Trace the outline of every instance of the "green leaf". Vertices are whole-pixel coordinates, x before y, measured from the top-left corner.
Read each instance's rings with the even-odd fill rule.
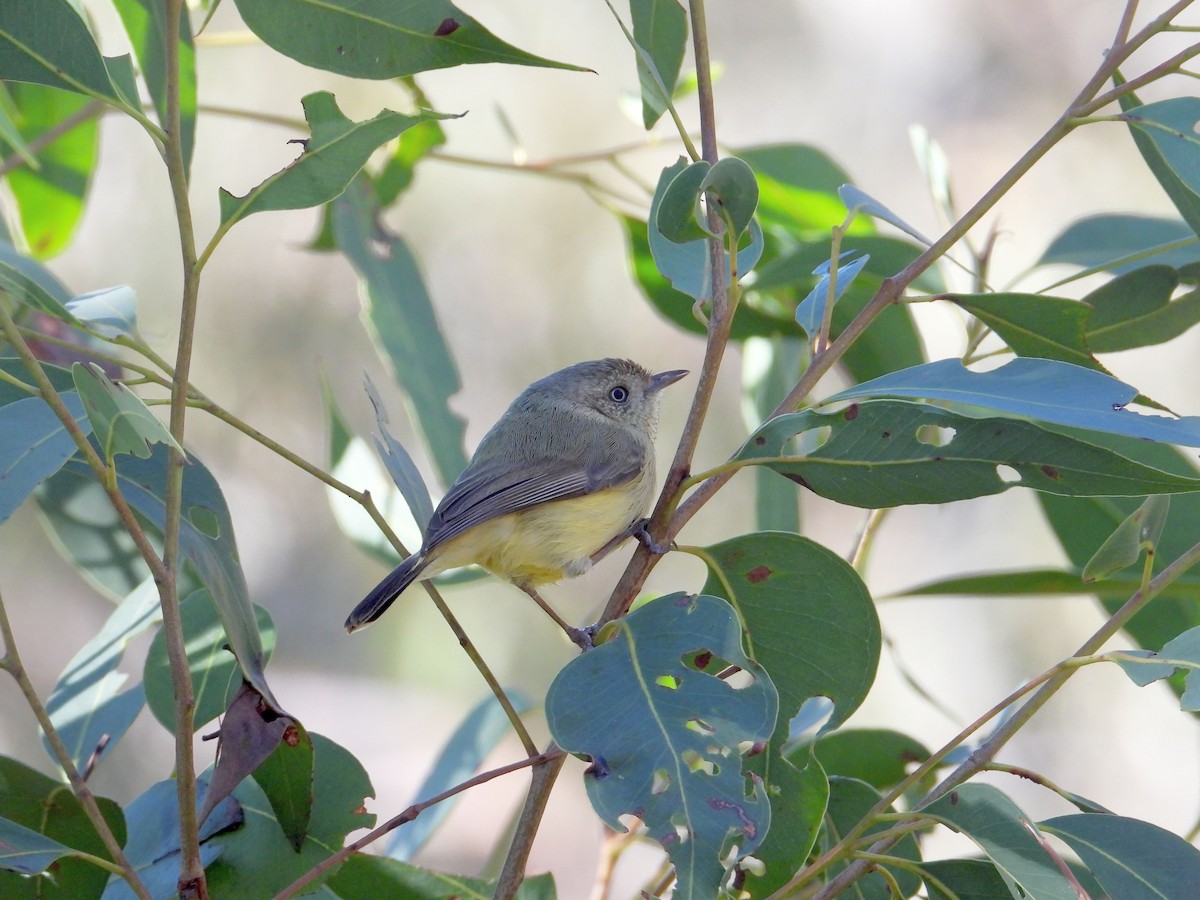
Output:
[[[128,676],[116,670],[130,641],[162,619],[157,589],[152,581],[147,580],[127,596],[93,637],[74,656],[63,671],[45,705],[50,719],[79,772],[88,772],[116,746],[146,703],[141,683],[123,692],[119,692]],[[43,736],[43,746],[51,760],[55,758],[47,740]]]
[[[433,462],[444,483],[449,485],[467,465],[464,449],[465,421],[449,408],[449,399],[461,389],[461,379],[414,258],[403,239],[385,230],[377,219],[378,209],[366,183],[359,183],[346,192],[334,206],[334,229],[338,244],[356,268],[365,285],[365,313],[374,336],[400,387],[408,396]]]
[[[1136,500],[1114,497],[1075,499],[1039,494],[1039,500],[1050,524],[1073,567],[1081,571],[1096,550],[1138,505]],[[1200,576],[1189,574],[1174,582],[1127,623],[1124,630],[1142,647],[1156,650],[1187,629],[1200,625],[1200,606],[1196,602],[1196,589]],[[1177,494],[1172,497],[1170,513],[1156,550],[1157,565],[1162,566],[1178,558],[1193,545],[1200,530],[1200,494]],[[1092,440],[1142,464],[1193,478],[1197,471],[1189,458],[1171,446],[1107,435],[1088,435]],[[1109,616],[1119,609],[1140,586],[1140,579],[1118,575],[1113,580],[1083,587],[1083,593],[1096,593]],[[1172,680],[1172,688],[1182,693],[1184,680],[1178,676]]]
[[[370,780],[359,762],[344,748],[320,734],[311,733],[313,752],[312,812],[307,835],[298,854],[273,816],[268,800],[254,779],[245,779],[234,793],[234,797],[248,812],[244,827],[218,835],[212,842],[221,848],[221,856],[208,870],[210,896],[215,898],[272,897],[343,845],[348,833],[374,826],[375,816],[364,811],[365,798],[375,796]],[[312,884],[313,890],[325,881],[327,873]]]
[[[621,220],[625,230],[630,263],[634,276],[647,299],[660,314],[683,330],[698,334],[706,333],[705,325],[692,314],[694,298],[674,288],[669,280],[659,271],[652,253],[647,224],[636,219],[622,216]],[[731,334],[731,340],[740,341],[753,336],[796,335],[798,331],[790,311],[773,312],[759,309],[744,299],[735,313]]]
[[[0,523],[6,521],[11,515],[40,484],[60,470],[77,451],[75,442],[49,405],[39,397],[31,396],[0,406]],[[86,434],[90,429],[79,394],[70,392],[59,395],[78,425]]]
[[[733,233],[740,235],[749,227],[758,205],[759,192],[753,169],[744,161],[732,155],[721,159],[708,170],[700,185],[700,191],[709,197],[730,220]]]
[[[1162,533],[1170,503],[1170,495],[1155,495],[1146,498],[1136,511],[1126,518],[1100,547],[1084,567],[1082,577],[1085,582],[1104,580],[1113,574],[1137,562],[1143,549],[1153,551]]]
[[[747,875],[747,886],[755,897],[764,896],[781,888],[807,861],[818,837],[829,799],[829,783],[820,765],[811,759],[804,765],[794,764],[781,754],[778,742],[773,742],[766,751],[748,761],[748,768],[763,777],[769,773],[768,791],[772,802],[772,826],[764,841],[752,855],[763,864],[765,871],[749,866],[743,868]]]
[[[547,717],[554,740],[568,752],[588,754],[593,762],[584,778],[588,795],[597,814],[615,831],[627,831],[619,816],[634,812],[644,822],[650,836],[662,844],[676,867],[676,898],[714,898],[724,875],[726,852],[736,844],[736,857],[752,852],[766,834],[770,811],[763,785],[742,775],[742,746],[765,742],[774,729],[777,705],[775,691],[764,670],[741,652],[741,631],[733,610],[721,599],[677,593],[655,599],[612,624],[611,638],[564,666],[551,685],[546,700]],[[736,688],[700,666],[697,655],[738,665],[752,680],[752,684]],[[683,827],[689,833],[682,842],[676,829]]]
[[[971,295],[950,295],[950,299],[989,327],[1019,356],[1053,359],[1100,371],[1107,371],[1092,355],[1085,332],[1092,310],[1085,303],[1065,298],[1031,294],[1009,293],[988,293]]]
[[[1136,662],[1118,659],[1118,664],[1137,685],[1144,686],[1158,680],[1172,676],[1178,667],[1186,672],[1184,680],[1185,687],[1181,700],[1181,706],[1185,711],[1200,712],[1200,627],[1194,627],[1168,641],[1159,653],[1145,653],[1145,662]]]
[[[381,205],[387,208],[410,186],[415,176],[415,169],[418,162],[446,141],[445,133],[438,121],[431,118],[414,126],[401,135],[394,151],[375,178],[375,189]]]
[[[830,275],[831,263],[827,258],[812,272],[817,277],[817,281],[809,293],[796,309],[796,322],[811,339],[817,336],[824,321],[826,306],[830,303],[836,304],[847,290],[854,282],[858,274],[869,261],[869,256],[860,256],[855,259],[847,259],[844,265],[839,264],[835,275]],[[830,295],[830,285],[836,277],[832,299]],[[848,251],[841,256],[847,258],[854,251]]]
[[[236,659],[229,651],[227,635],[209,592],[200,589],[183,598],[180,606],[190,674],[195,696],[194,729],[199,729],[225,711],[241,688],[242,681]],[[164,632],[156,633],[146,657],[143,674],[146,699],[152,713],[165,728],[172,731],[175,726],[175,697]],[[273,649],[275,632],[269,613],[256,605],[257,629],[262,634],[264,645],[264,663]]]
[[[1200,416],[1173,418],[1135,413],[1124,408],[1137,397],[1137,389],[1105,374],[1054,360],[1017,358],[994,370],[978,373],[966,368],[956,359],[942,360],[888,374],[825,399],[827,403],[863,397],[890,396],[936,399],[977,406],[1073,427],[1190,446],[1200,446]]]
[[[399,861],[359,853],[351,856],[328,881],[328,886],[339,900],[378,900],[385,897],[394,900],[489,900],[493,895],[496,884],[479,879],[418,867]],[[526,878],[516,892],[515,900],[554,900],[556,895],[552,875],[544,874]]]
[[[24,267],[20,268],[8,261],[0,261],[0,291],[6,292],[17,301],[47,315],[73,325],[78,323],[65,307],[65,298],[61,298],[52,288],[58,283],[46,284],[42,279],[37,278]]]
[[[849,212],[862,213],[887,222],[925,246],[932,246],[932,241],[873,197],[851,184],[844,184],[838,188],[838,194]]]
[[[272,754],[253,770],[253,777],[268,799],[277,822],[292,847],[299,852],[304,842],[311,819],[313,803],[313,773],[315,753],[312,738],[300,722],[290,717],[283,717],[276,721],[286,722],[282,737]]]
[[[8,757],[0,757],[0,868],[11,871],[0,871],[0,895],[7,900],[70,900],[100,896],[109,873],[91,863],[69,857],[81,852],[106,859],[110,857],[83,808],[66,783],[48,777]],[[125,841],[125,819],[119,806],[107,798],[96,798],[100,811],[118,841]],[[45,876],[29,877],[48,868]]]
[[[329,0],[320,4],[309,0],[234,0],[243,21],[266,45],[303,64],[357,78],[389,79],[435,69],[478,63],[501,63],[586,71],[579,67],[538,57],[505,43],[447,0]]]
[[[1023,571],[984,573],[977,575],[942,579],[896,592],[895,596],[920,596],[953,595],[989,597],[1006,596],[1071,596],[1090,594],[1099,596],[1106,604],[1112,602],[1119,606],[1139,589],[1141,579],[1137,574],[1115,575],[1103,583],[1085,584],[1079,571],[1029,570]],[[1192,602],[1200,585],[1200,577],[1185,575],[1156,596],[1156,604],[1168,605],[1182,601]],[[1069,501],[1056,497],[1067,503],[1081,503],[1093,501]],[[1176,497],[1176,506],[1181,498]]]
[[[1079,900],[1074,887],[1059,870],[1054,860],[1041,846],[1031,830],[1032,826],[1028,817],[1010,798],[995,788],[987,785],[968,783],[949,793],[923,808],[922,812],[938,817],[952,828],[974,841],[988,856],[999,870],[1031,896],[1044,900]]]
[[[488,695],[471,710],[444,745],[430,772],[415,793],[413,803],[423,802],[469,779],[476,773],[486,757],[509,732],[510,726],[506,713],[494,696]],[[415,820],[396,830],[387,850],[387,856],[397,860],[411,859],[452,811],[458,798],[454,797],[426,810]],[[508,695],[518,713],[524,713],[532,708],[531,702],[519,692],[509,690]]]
[[[1149,169],[1195,234],[1200,234],[1200,196],[1176,173],[1158,145],[1145,128],[1136,126],[1133,122],[1129,122],[1129,132]],[[1129,113],[1140,107],[1140,101],[1134,93],[1128,92],[1117,98],[1123,112]],[[1113,80],[1119,86],[1125,82],[1119,74]]]
[[[922,862],[922,868],[952,893],[946,893],[927,877],[925,881],[931,900],[1012,900],[1013,895],[1008,885],[996,867],[986,860],[974,859],[945,859]]]
[[[150,445],[159,442],[183,451],[163,423],[153,414],[141,399],[123,384],[116,384],[109,378],[101,367],[93,363],[87,366],[77,363],[71,368],[75,384],[88,415],[92,430],[105,458],[111,463],[117,454],[132,454],[145,460],[151,455]]]
[[[1025,421],[999,418],[972,418],[933,406],[897,401],[869,401],[832,413],[805,412],[783,415],[768,422],[746,442],[735,458],[767,466],[818,494],[841,503],[872,509],[919,503],[941,503],[998,493],[1018,485],[1041,491],[1072,496],[1138,495],[1200,490],[1200,479],[1175,475],[1133,462],[1115,453]],[[785,445],[793,436],[816,429],[829,429],[826,441],[802,457],[784,455]]]
[[[1075,851],[1109,896],[1123,900],[1192,900],[1200,880],[1200,851],[1173,833],[1147,822],[1115,815],[1077,814],[1058,817],[1041,822],[1038,827],[1060,838]]]
[[[1086,322],[1087,342],[1094,352],[1113,352],[1162,343],[1179,336],[1200,321],[1200,289],[1193,289],[1172,300],[1181,279],[1178,271],[1167,266],[1154,265],[1137,269],[1115,278],[1086,296],[1083,301],[1093,308]]]
[[[1200,97],[1177,97],[1124,110],[1122,117],[1133,127],[1141,129],[1155,145],[1163,162],[1193,196],[1200,201],[1200,138],[1196,133],[1195,127],[1200,118]]]
[[[806,345],[797,338],[776,338],[747,340],[743,349],[743,389],[742,412],[748,429],[753,430],[767,417],[799,379],[808,357]],[[759,531],[800,532],[800,514],[797,492],[791,489],[783,490],[779,475],[766,468],[755,468],[756,493],[755,500],[756,526]],[[789,441],[788,452],[794,452]]]
[[[1200,241],[1188,225],[1178,220],[1123,214],[1099,214],[1081,219],[1073,223],[1054,239],[1035,265],[1065,264],[1123,273],[1151,264],[1160,264],[1178,267],[1200,260]]]
[[[881,795],[868,784],[853,779],[834,777],[830,779],[830,795],[823,842],[827,847],[859,823],[874,805],[881,799]],[[854,896],[868,900],[889,900],[896,895],[890,889],[889,882],[876,872],[870,872],[854,882]],[[913,896],[920,884],[918,877],[906,867],[885,866],[900,887],[904,897]],[[920,861],[920,849],[915,836],[910,834],[903,837],[888,853],[890,857],[913,861]],[[865,835],[886,830],[894,823],[880,822],[867,828]],[[835,874],[845,867],[846,863],[831,866],[830,873]]]
[[[653,73],[641,55],[637,53],[637,68],[641,90],[644,128],[649,131],[667,109],[667,101],[677,85],[685,51],[688,32],[687,17],[678,0],[631,0],[630,5],[633,37],[637,45],[648,57],[653,66]],[[666,97],[662,94],[665,87]]]
[[[839,186],[851,180],[849,174],[823,152],[807,145],[789,143],[743,148],[736,151],[736,155],[750,165],[756,174],[760,193],[759,214],[766,228],[780,227],[795,237],[802,233],[827,235],[831,228],[842,223],[845,217],[845,208],[838,194]],[[874,228],[868,220],[852,225],[852,234],[870,233]]]
[[[160,125],[166,130],[168,124],[167,105],[166,24],[166,6],[157,0],[114,0],[114,5],[121,19],[153,102]],[[189,169],[194,149],[197,94],[195,53],[188,5],[183,3],[179,22],[177,83],[180,108],[182,146],[185,171]]]
[[[60,858],[72,855],[72,849],[48,838],[38,832],[15,823],[0,816],[0,868],[23,875],[36,875],[45,871]]]
[[[127,336],[132,337],[136,335],[136,299],[133,289],[127,285],[119,285],[114,287],[93,291],[70,299],[64,306],[75,319],[91,328],[109,336]]]
[[[702,186],[712,167],[708,162],[700,161],[686,165],[673,175],[663,191],[652,216],[657,232],[674,244],[683,244],[704,239],[709,233],[701,201]],[[663,271],[669,278],[671,273]]]
[[[408,505],[414,520],[422,530],[432,518],[434,507],[427,487],[414,461],[403,445],[390,434],[387,427],[389,420],[386,410],[373,384],[368,377],[366,385],[367,392],[375,411],[379,435],[374,437],[375,450]]]
[[[16,107],[16,124],[24,141],[33,143],[48,139],[37,151],[35,163],[13,168],[6,176],[15,201],[26,246],[34,257],[44,259],[57,255],[69,244],[83,211],[85,198],[96,162],[98,149],[99,109],[89,110],[89,100],[79,94],[35,84],[15,82],[6,86]],[[4,142],[0,142],[0,154],[8,156],[12,151]]]
[[[177,785],[173,779],[156,782],[125,807],[129,837],[124,846],[125,854],[152,896],[156,898],[168,898],[176,896],[181,865],[180,834]],[[219,832],[242,824],[246,817],[242,807],[233,798],[226,798],[200,825],[200,860],[207,867],[221,852],[221,847],[210,839]],[[118,876],[112,875],[104,897],[122,899],[133,895]],[[207,787],[207,777],[202,775],[198,780],[198,790],[203,794]]]
[[[352,122],[340,110],[332,93],[321,91],[304,96],[302,103],[312,136],[304,142],[303,153],[289,166],[269,177],[241,198],[223,189],[220,192],[221,221],[224,228],[254,213],[271,210],[302,209],[321,205],[340,195],[376,149],[421,122],[446,116],[427,112],[412,117],[388,110],[365,122]],[[271,7],[279,5],[272,0]]]
[[[882,641],[875,607],[861,578],[844,560],[821,545],[795,534],[767,532],[740,536],[705,548],[699,554],[710,568],[703,592],[727,599],[738,612],[744,628],[748,655],[769,672],[779,695],[779,728],[786,739],[788,722],[811,696],[827,696],[836,706],[826,728],[839,726],[863,701],[874,679]]]
[[[104,60],[88,27],[69,0],[40,0],[36,3],[0,3],[0,80],[35,83],[107,99],[123,105],[124,100],[113,84]]]
[[[930,752],[922,743],[907,735],[892,730],[860,728],[856,729],[842,729],[825,733],[816,740],[812,751],[822,764],[828,775],[854,779],[865,782],[880,791],[889,789],[904,779],[912,766],[927,761]]]
[[[238,555],[231,517],[218,483],[199,460],[192,456],[183,473],[183,494],[180,545],[182,557],[190,563],[213,598],[230,645],[245,677],[278,711],[282,711],[270,690],[263,670],[265,658],[257,623]],[[165,445],[155,444],[150,459],[126,458],[117,469],[117,485],[133,509],[161,533],[164,521],[168,455]],[[90,478],[90,472],[81,462],[71,461],[67,467],[79,466]]]

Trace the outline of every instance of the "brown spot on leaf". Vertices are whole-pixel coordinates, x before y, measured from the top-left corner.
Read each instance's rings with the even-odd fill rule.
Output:
[[[759,583],[767,579],[773,574],[771,569],[763,564],[747,572],[746,578],[750,583],[755,584]]]
[[[880,436],[884,439],[889,439],[893,434],[889,431],[883,431]]]
[[[286,728],[282,739],[284,743],[291,747],[299,746],[300,740],[299,731],[294,724],[288,724]]]
[[[694,664],[696,668],[702,670],[706,669],[713,659],[713,654],[709,651],[700,651],[694,658]]]
[[[858,403],[853,403],[846,408],[843,413],[843,416],[846,421],[852,421],[857,418],[859,411]]]
[[[1061,473],[1055,468],[1049,465],[1041,465],[1041,471],[1049,478],[1053,480],[1057,480],[1061,478]]]
[[[460,25],[454,18],[448,17],[441,22],[434,34],[439,37],[448,35],[459,29]]]
[[[761,446],[765,445],[766,441],[765,437],[761,435],[755,437],[754,442],[756,446]]]

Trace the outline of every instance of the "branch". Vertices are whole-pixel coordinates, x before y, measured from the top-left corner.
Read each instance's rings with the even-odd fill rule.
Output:
[[[85,813],[108,852],[119,867],[119,872],[134,893],[142,900],[151,900],[151,895],[139,878],[136,870],[127,859],[120,844],[102,815],[94,795],[74,764],[72,757],[61,739],[31,682],[20,658],[2,596],[0,596],[0,635],[3,639],[5,653],[0,659],[0,668],[7,670],[14,679],[34,714]],[[97,864],[103,863],[106,868],[112,865],[108,861],[87,857]]]

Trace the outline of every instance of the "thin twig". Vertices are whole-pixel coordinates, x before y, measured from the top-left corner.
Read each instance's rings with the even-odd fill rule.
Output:
[[[127,857],[100,810],[96,798],[75,765],[70,753],[61,739],[31,681],[20,657],[2,596],[0,596],[0,633],[4,646],[4,654],[0,659],[0,666],[13,677],[31,709],[67,778],[72,790],[100,839],[116,864],[118,873],[141,900],[151,900],[151,896]],[[93,857],[88,857],[89,861],[109,867],[113,863]]]
[[[178,888],[181,900],[204,900],[209,895],[201,856],[196,804],[196,778],[193,745],[195,703],[182,626],[178,588],[183,481],[185,429],[189,378],[198,302],[199,276],[182,136],[179,58],[179,38],[183,0],[167,0],[165,7],[164,32],[166,115],[163,153],[174,203],[179,234],[182,269],[182,288],[180,326],[172,383],[169,425],[175,443],[168,448],[163,544],[164,578],[156,579],[163,616],[163,629],[175,698],[175,718],[174,725],[177,799],[179,808],[181,857]]]
[[[324,859],[298,879],[275,895],[271,900],[284,900],[295,895],[322,874],[343,862],[350,856],[396,828],[416,819],[423,811],[469,789],[520,769],[530,767],[539,768],[565,757],[564,752],[553,747],[542,753],[481,773],[426,800],[414,804],[364,836]]]

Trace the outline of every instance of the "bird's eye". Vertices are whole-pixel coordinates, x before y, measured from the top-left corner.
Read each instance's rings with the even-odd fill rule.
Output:
[[[617,385],[610,389],[609,394],[610,399],[617,403],[625,403],[629,396],[629,392],[627,388],[621,385]]]

